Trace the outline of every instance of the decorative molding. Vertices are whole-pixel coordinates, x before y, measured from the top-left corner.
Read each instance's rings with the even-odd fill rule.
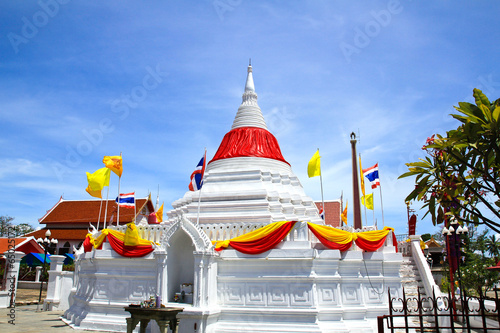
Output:
[[[165,249],[170,246],[169,242],[171,238],[178,230],[180,227],[191,239],[195,247],[196,252],[205,253],[213,253],[213,246],[210,240],[203,230],[198,226],[194,224],[189,220],[183,216],[181,216],[171,223],[166,231],[161,238],[161,243]]]

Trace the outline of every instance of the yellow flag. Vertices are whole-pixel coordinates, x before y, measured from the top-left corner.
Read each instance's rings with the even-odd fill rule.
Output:
[[[100,191],[102,190],[104,186],[109,186],[110,170],[106,168],[102,168],[100,169],[99,169],[93,173],[86,172],[87,175],[88,185],[92,191]]]
[[[137,228],[134,222],[132,222],[127,224],[127,228],[125,232],[124,239],[124,245],[127,246],[135,246],[139,244],[139,236]]]
[[[122,166],[122,157],[120,156],[104,156],[103,161],[104,165],[105,163],[106,168],[108,168],[120,177],[121,177],[123,169]]]
[[[88,193],[92,196],[97,198],[101,198],[102,200],[102,197],[101,190],[95,191],[93,191],[90,187],[89,185],[86,189],[87,194]]]
[[[364,176],[361,161],[361,155],[359,155],[359,159],[360,173],[360,177],[361,189],[364,197],[366,195],[365,190],[364,180]]]
[[[347,226],[347,215],[348,207],[348,203],[346,200],[346,206],[344,210],[341,215],[341,218],[345,225],[346,224]]]
[[[317,150],[311,159],[308,164],[308,176],[309,178],[322,175],[321,174],[320,159],[319,150]]]
[[[362,204],[366,206],[366,208],[372,210],[374,209],[373,202],[373,193],[370,193],[372,194],[362,196],[361,198]]]
[[[162,203],[161,207],[159,208],[155,214],[156,214],[157,221],[158,223],[163,222],[163,208],[164,204]]]

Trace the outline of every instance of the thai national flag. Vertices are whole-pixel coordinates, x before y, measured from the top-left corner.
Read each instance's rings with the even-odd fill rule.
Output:
[[[324,211],[323,208],[320,208],[319,212],[319,216],[324,220],[325,219],[324,215]]]
[[[120,207],[133,208],[135,207],[135,192],[130,193],[120,194],[119,193],[119,197],[116,198],[116,202],[118,203]]]
[[[365,169],[363,169],[363,174],[371,183],[372,190],[380,186],[379,176],[378,169],[378,163],[373,166],[369,168]]]
[[[193,173],[191,175],[191,181],[189,185],[189,190],[192,191],[200,190],[203,184],[202,184],[205,168],[206,152],[203,157],[202,157]]]

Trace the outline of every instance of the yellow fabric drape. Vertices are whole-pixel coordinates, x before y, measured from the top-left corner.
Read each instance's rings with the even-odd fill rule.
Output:
[[[394,231],[394,228],[389,227],[385,226],[383,230],[377,230],[354,233],[324,225],[319,225],[311,223],[307,224],[316,231],[323,237],[330,241],[334,242],[338,244],[346,244],[359,238],[368,241],[378,241],[387,236],[390,231]]]
[[[107,229],[103,229],[98,237],[94,239],[91,234],[86,235],[90,237],[90,242],[96,249],[100,247],[108,234],[112,235],[121,241],[125,243],[125,233],[119,232],[115,230]],[[150,245],[154,243],[155,242],[150,241],[140,238],[138,238],[137,243],[133,245]],[[133,244],[124,244],[127,245],[131,245]]]
[[[351,232],[339,229],[333,228],[329,226],[310,223],[307,224],[322,236],[329,241],[339,244],[348,244],[356,239],[356,234]]]
[[[129,246],[134,246],[138,245],[140,239],[138,231],[136,225],[132,222],[127,224],[127,228],[125,233],[124,236],[124,245]]]
[[[228,240],[218,241],[212,241],[216,248],[227,248],[232,241],[237,242],[248,242],[257,240],[268,235],[278,229],[282,226],[289,221],[281,221],[279,222],[275,222],[263,227],[250,232]]]
[[[366,232],[357,233],[358,237],[363,239],[367,241],[378,241],[387,236],[387,235],[390,231],[394,231],[394,228],[389,227],[385,226],[382,230],[364,231]]]

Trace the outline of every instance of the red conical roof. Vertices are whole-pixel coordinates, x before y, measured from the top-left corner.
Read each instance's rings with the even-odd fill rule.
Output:
[[[274,159],[289,164],[283,157],[278,143],[275,137],[268,131],[264,129],[256,127],[241,127],[232,130],[225,135],[214,157],[210,162],[210,163],[217,160],[236,157],[258,157]]]

